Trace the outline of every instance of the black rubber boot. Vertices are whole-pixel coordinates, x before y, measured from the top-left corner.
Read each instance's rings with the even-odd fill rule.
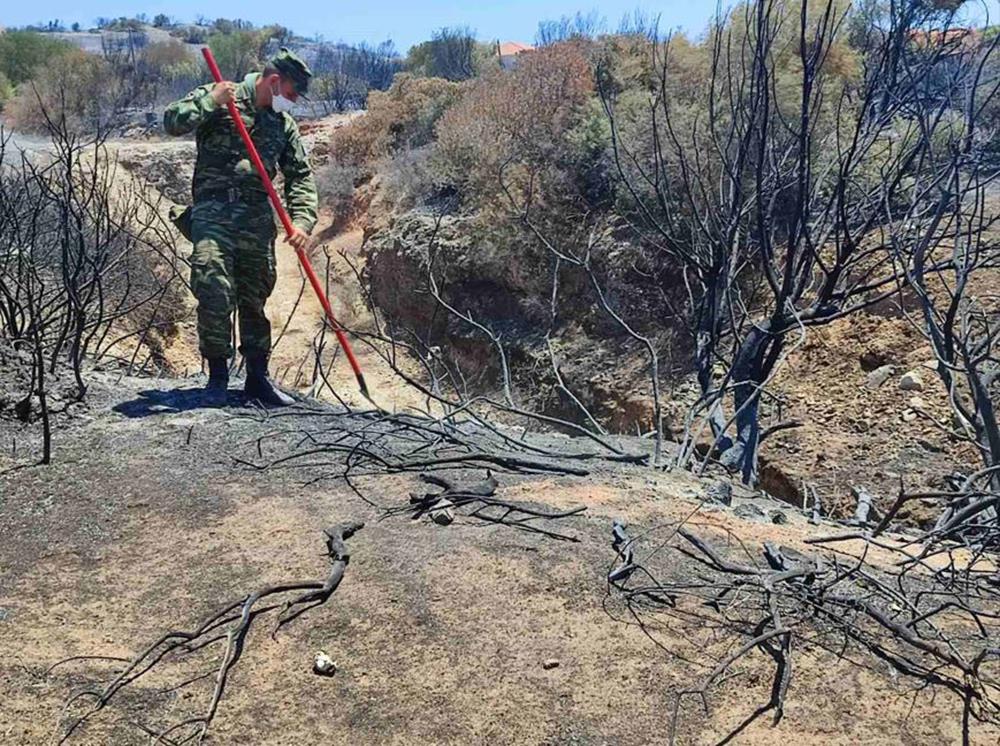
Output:
[[[229,372],[228,360],[224,358],[208,359],[209,369],[209,379],[204,391],[203,400],[204,406],[215,408],[224,407],[228,402],[228,394]]]
[[[244,391],[248,400],[252,400],[269,407],[280,407],[289,406],[295,403],[295,399],[282,391],[268,378],[268,363],[266,355],[256,354],[246,356],[247,374]]]

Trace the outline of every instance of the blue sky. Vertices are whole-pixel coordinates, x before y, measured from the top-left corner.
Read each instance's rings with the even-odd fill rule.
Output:
[[[588,6],[577,0],[505,0],[501,2],[460,2],[456,0],[337,0],[321,3],[301,0],[281,3],[259,0],[101,0],[81,3],[77,0],[40,0],[30,3],[9,0],[0,11],[0,25],[17,26],[58,18],[68,25],[76,20],[87,28],[99,16],[130,16],[143,12],[151,17],[160,12],[181,20],[192,21],[199,13],[211,17],[243,18],[258,24],[278,22],[303,35],[322,34],[327,40],[353,42],[393,39],[401,50],[430,37],[433,30],[445,26],[466,25],[476,31],[481,39],[533,41],[539,21],[589,11],[596,6],[612,27],[616,27],[621,16],[638,8],[661,16],[661,27],[700,31],[716,8],[715,0],[661,0],[657,3],[632,0],[607,0]]]
[[[430,37],[432,31],[443,26],[467,25],[476,31],[481,39],[532,41],[539,21],[596,9],[615,27],[621,16],[636,9],[661,16],[661,29],[679,28],[694,33],[700,32],[716,8],[716,0],[661,0],[657,2],[630,0],[607,0],[588,6],[577,0],[506,0],[502,2],[460,2],[456,0],[338,0],[322,3],[301,0],[283,3],[261,0],[121,0],[103,0],[82,3],[78,0],[37,0],[31,3],[9,0],[0,11],[0,25],[16,26],[59,18],[68,25],[75,21],[88,28],[98,16],[131,16],[143,12],[150,16],[163,13],[183,21],[192,21],[199,13],[211,17],[243,18],[258,24],[278,22],[303,35],[322,34],[327,40],[348,42],[394,40],[400,50],[405,51],[410,45]],[[969,4],[989,11],[991,18],[1000,20],[1000,0],[969,0]]]

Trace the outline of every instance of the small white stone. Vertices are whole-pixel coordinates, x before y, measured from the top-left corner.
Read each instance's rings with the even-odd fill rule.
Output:
[[[335,663],[326,652],[320,651],[314,659],[313,672],[318,675],[327,676],[333,676],[336,672],[337,668]]]

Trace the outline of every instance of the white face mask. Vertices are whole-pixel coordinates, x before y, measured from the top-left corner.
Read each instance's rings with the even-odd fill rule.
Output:
[[[272,98],[271,107],[276,113],[290,112],[294,106],[294,102],[279,93],[272,92]]]

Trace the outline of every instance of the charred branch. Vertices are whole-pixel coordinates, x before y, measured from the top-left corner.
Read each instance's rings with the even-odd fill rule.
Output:
[[[69,719],[58,740],[60,744],[69,742],[85,724],[114,702],[122,691],[150,672],[193,656],[202,651],[219,649],[211,694],[201,714],[190,716],[168,726],[155,728],[139,724],[140,728],[157,742],[170,743],[203,742],[222,702],[230,674],[242,656],[249,631],[258,618],[271,613],[274,620],[273,636],[284,626],[311,609],[324,604],[339,586],[350,559],[346,541],[364,526],[361,522],[332,526],[324,531],[330,568],[324,580],[288,582],[263,587],[221,607],[192,629],[169,631],[138,652],[117,675],[102,688],[84,690],[71,696],[64,707],[67,712],[78,702],[90,702],[84,714]],[[186,687],[210,677],[206,674],[194,677],[171,689]]]
[[[684,703],[692,697],[708,711],[710,694],[755,664],[749,656],[758,650],[773,662],[771,698],[755,709],[725,740],[731,739],[751,722],[769,711],[778,723],[793,682],[794,649],[816,647],[857,666],[871,666],[867,659],[880,661],[918,688],[942,689],[955,695],[961,703],[964,742],[968,743],[973,722],[1000,723],[1000,682],[997,678],[1000,633],[997,586],[987,580],[995,558],[962,555],[963,547],[933,538],[914,554],[905,542],[873,541],[860,532],[815,540],[812,545],[828,547],[821,555],[765,542],[759,556],[732,534],[724,544],[710,541],[684,524],[659,527],[634,540],[618,521],[611,529],[617,564],[609,571],[609,585],[636,618],[659,613],[691,628],[691,635],[708,628],[714,631],[705,638],[706,652],[721,644],[726,653],[701,663],[708,671],[694,687],[675,690],[670,718],[670,738],[677,739],[687,710]],[[928,559],[937,554],[945,555],[931,565]]]

